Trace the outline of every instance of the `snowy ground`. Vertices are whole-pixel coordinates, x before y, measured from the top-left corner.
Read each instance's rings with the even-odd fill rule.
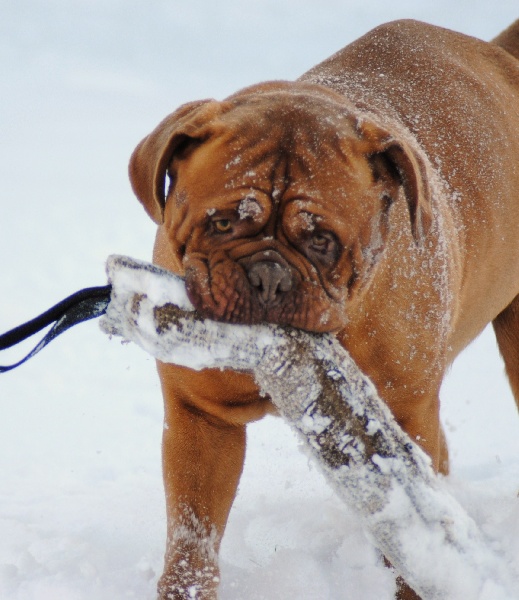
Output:
[[[0,332],[28,318],[80,287],[104,284],[104,258],[114,252],[149,259],[154,227],[131,194],[126,175],[127,158],[136,143],[166,114],[186,100],[211,96],[221,98],[240,87],[264,79],[294,77],[377,24],[394,18],[413,17],[489,39],[519,16],[516,0],[492,0],[424,3],[414,1],[262,0],[207,0],[139,2],[135,0],[0,0],[0,71],[3,89],[0,98],[0,250],[2,258]],[[135,347],[108,340],[93,322],[70,331],[22,369],[0,376],[0,598],[7,600],[152,600],[162,561],[165,527],[160,467],[161,399],[152,359]],[[222,599],[390,600],[394,582],[354,521],[300,450],[294,437],[280,420],[268,419],[251,427],[246,467],[222,549]],[[498,546],[519,564],[519,419],[489,330],[455,364],[443,390],[444,417],[451,448],[453,471],[448,486]]]

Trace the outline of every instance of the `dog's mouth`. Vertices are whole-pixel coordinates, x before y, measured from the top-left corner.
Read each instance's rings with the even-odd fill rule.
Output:
[[[186,284],[190,300],[201,315],[214,320],[251,325],[265,322],[286,326],[290,326],[315,332],[334,331],[341,327],[341,313],[323,289],[319,282],[304,276],[276,250],[268,249],[234,260],[222,253],[209,257],[191,257],[186,263]]]

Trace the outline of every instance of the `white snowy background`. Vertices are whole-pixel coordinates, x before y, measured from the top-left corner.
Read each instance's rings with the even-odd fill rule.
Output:
[[[246,85],[266,79],[292,79],[376,25],[395,18],[413,17],[489,40],[519,16],[518,0],[438,0],[431,2],[412,0],[146,0],[0,0],[0,332],[23,322],[80,287],[105,284],[104,261],[110,252],[150,259],[154,227],[132,195],[127,178],[127,160],[136,143],[181,102],[207,97],[221,98]],[[24,367],[0,376],[0,600],[152,600],[161,570],[165,533],[165,514],[160,467],[162,401],[152,359],[136,347],[109,340],[93,321],[69,331]],[[222,600],[391,600],[395,584],[354,520],[301,451],[295,438],[282,421],[270,418],[250,427],[246,466],[222,548]],[[519,418],[489,329],[456,362],[442,390],[443,413],[453,464],[448,486],[497,547],[519,565]],[[16,360],[21,350],[0,355],[0,365]]]

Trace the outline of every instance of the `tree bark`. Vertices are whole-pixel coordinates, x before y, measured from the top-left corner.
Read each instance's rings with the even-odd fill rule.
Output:
[[[519,588],[506,561],[495,553],[476,525],[433,472],[428,457],[401,429],[371,383],[333,336],[312,334],[297,330],[268,325],[238,326],[203,320],[190,310],[189,302],[184,300],[183,281],[164,270],[122,257],[112,257],[108,264],[108,275],[113,287],[112,299],[102,323],[105,332],[133,341],[157,358],[197,369],[215,367],[251,371],[264,394],[268,394],[290,426],[297,430],[307,448],[337,493],[354,512],[375,546],[381,551],[397,572],[424,600],[454,599],[477,600],[512,600]]]

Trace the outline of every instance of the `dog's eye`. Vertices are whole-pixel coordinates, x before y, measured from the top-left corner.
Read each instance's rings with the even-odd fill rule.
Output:
[[[315,231],[304,243],[305,250],[308,257],[315,263],[327,268],[332,266],[339,258],[340,254],[340,247],[337,239],[334,233],[327,231]]]
[[[219,219],[213,221],[213,226],[216,232],[221,233],[227,233],[231,231],[232,229],[232,223],[230,219]]]
[[[332,235],[327,233],[315,233],[312,237],[310,241],[310,245],[312,250],[323,253],[328,253],[332,248],[334,244],[334,239]]]
[[[312,245],[317,248],[325,249],[327,246],[329,242],[329,240],[327,236],[321,234],[317,234],[312,237]]]

